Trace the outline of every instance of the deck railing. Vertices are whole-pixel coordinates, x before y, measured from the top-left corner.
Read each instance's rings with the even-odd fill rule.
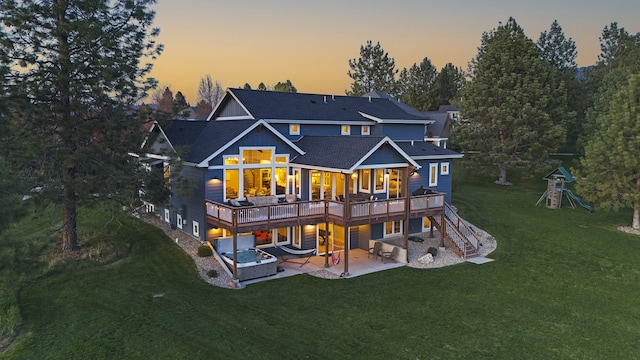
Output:
[[[476,234],[462,218],[453,210],[449,204],[446,204],[444,209],[445,211],[445,215],[449,220],[464,237],[475,249],[479,249],[480,242]]]
[[[298,201],[290,203],[236,207],[208,200],[206,204],[207,217],[215,221],[215,225],[222,224],[226,226],[241,226],[256,223],[268,223],[278,220],[284,221],[288,219],[303,219],[307,217],[330,216],[344,218],[345,202],[320,200],[308,201]],[[374,219],[379,220],[403,215],[406,211],[406,198],[395,198],[391,199],[363,201],[349,203],[348,220],[361,219]],[[412,214],[423,213],[430,211],[437,211],[444,206],[444,194],[432,194],[430,195],[422,195],[410,198],[410,210]]]

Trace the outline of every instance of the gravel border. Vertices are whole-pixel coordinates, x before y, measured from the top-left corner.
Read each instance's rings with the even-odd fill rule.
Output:
[[[232,279],[225,266],[215,256],[201,257],[197,255],[197,249],[204,243],[178,229],[171,229],[169,225],[156,215],[144,214],[140,219],[160,229],[193,259],[198,272],[203,280],[209,284],[219,287],[233,289],[241,288],[240,284]],[[407,266],[424,269],[433,268],[438,268],[466,262],[448,247],[439,248],[439,232],[435,231],[433,238],[429,237],[429,233],[421,233],[408,235],[423,238],[423,242],[408,241],[409,262]],[[481,246],[479,256],[486,256],[495,250],[498,242],[488,233],[476,227],[472,226],[480,238]],[[326,270],[318,270],[307,274],[326,279],[341,279],[338,275]],[[435,247],[439,249],[437,254],[430,263],[424,263],[417,260],[426,254],[429,247]],[[400,247],[403,243],[403,237],[386,239],[383,241]],[[207,272],[214,269],[217,273],[217,277],[208,277]]]

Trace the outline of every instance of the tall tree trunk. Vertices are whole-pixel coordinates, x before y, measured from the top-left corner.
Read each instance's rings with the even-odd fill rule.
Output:
[[[498,165],[500,173],[498,181],[496,181],[496,184],[503,185],[510,185],[510,184],[507,180],[507,167],[504,165]]]
[[[63,225],[62,232],[63,238],[62,251],[66,252],[78,250],[79,248],[77,237],[77,205],[74,191],[66,186],[63,192]]]
[[[634,208],[633,220],[632,224],[632,228],[640,230],[640,205],[635,205]]]

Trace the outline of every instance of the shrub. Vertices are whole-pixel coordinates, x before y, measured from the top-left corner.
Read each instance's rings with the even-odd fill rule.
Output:
[[[201,257],[205,257],[212,256],[212,250],[209,246],[205,245],[201,245],[198,249],[197,254]]]
[[[207,273],[206,273],[208,277],[212,278],[216,278],[218,275],[217,271],[214,269],[207,271]]]
[[[438,249],[434,247],[429,247],[427,251],[427,253],[433,254],[432,255],[434,258],[437,255]]]

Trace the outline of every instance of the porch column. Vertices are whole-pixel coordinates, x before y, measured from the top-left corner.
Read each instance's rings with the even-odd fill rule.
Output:
[[[431,217],[427,217],[429,218],[430,226],[430,231],[429,238],[434,238],[434,222],[432,218]]]
[[[324,254],[325,259],[325,263],[324,267],[327,268],[329,267],[329,235],[330,237],[329,230],[329,223],[327,220],[325,223],[325,235],[324,239],[325,251],[325,256]],[[327,213],[328,209],[325,201],[325,218],[327,218]]]

